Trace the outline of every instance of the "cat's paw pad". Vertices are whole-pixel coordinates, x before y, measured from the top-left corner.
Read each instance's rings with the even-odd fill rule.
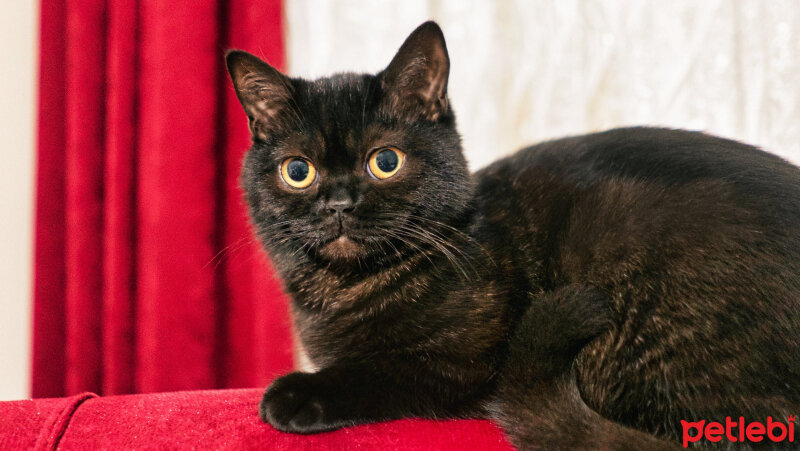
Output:
[[[337,426],[325,421],[325,407],[324,390],[321,390],[314,374],[298,373],[292,373],[278,379],[266,390],[259,407],[260,418],[282,432],[311,433],[335,429]]]

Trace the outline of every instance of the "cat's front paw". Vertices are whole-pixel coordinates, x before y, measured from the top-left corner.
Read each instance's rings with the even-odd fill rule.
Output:
[[[322,380],[320,374],[314,374],[295,372],[279,378],[266,390],[259,407],[259,413],[262,420],[267,422],[280,431],[309,434],[337,429],[348,424],[340,419],[333,417],[331,412],[334,408],[336,393]]]

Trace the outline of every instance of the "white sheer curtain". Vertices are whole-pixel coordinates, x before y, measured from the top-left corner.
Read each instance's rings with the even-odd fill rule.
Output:
[[[339,71],[377,71],[386,65],[409,32],[426,19],[437,20],[445,32],[451,59],[450,94],[471,166],[476,169],[525,145],[550,138],[626,125],[659,125],[705,131],[753,143],[800,164],[800,2],[790,0],[765,2],[760,0],[585,1],[577,0],[541,1],[390,0],[382,1],[336,0],[288,0],[287,5],[288,48],[290,73],[311,78]]]

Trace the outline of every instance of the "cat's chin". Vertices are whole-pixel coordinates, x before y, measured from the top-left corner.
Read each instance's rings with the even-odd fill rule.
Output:
[[[358,258],[363,252],[362,245],[358,243],[346,236],[342,235],[326,244],[321,247],[320,254],[324,257],[331,260],[352,260]]]

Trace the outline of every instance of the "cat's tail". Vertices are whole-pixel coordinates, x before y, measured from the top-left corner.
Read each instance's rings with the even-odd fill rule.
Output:
[[[498,395],[488,407],[494,418],[503,428],[513,444],[521,450],[556,449],[606,449],[611,450],[678,449],[677,444],[663,441],[650,434],[627,427],[604,418],[587,406],[580,395],[575,376],[574,360],[585,345],[610,327],[610,316],[605,295],[589,286],[571,285],[536,299],[518,325],[510,344],[509,359],[498,381]]]

